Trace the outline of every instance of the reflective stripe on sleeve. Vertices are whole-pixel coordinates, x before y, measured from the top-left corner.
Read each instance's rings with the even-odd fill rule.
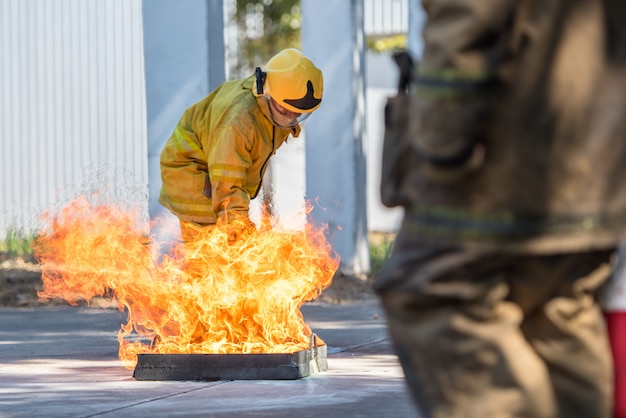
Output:
[[[239,185],[243,185],[246,177],[246,169],[244,166],[225,164],[213,164],[209,169],[210,173],[210,177],[212,182],[227,182]]]
[[[475,96],[482,94],[495,84],[495,78],[491,75],[487,73],[467,73],[452,69],[434,70],[422,69],[418,71],[416,86],[418,92],[425,96],[445,98],[459,98]]]

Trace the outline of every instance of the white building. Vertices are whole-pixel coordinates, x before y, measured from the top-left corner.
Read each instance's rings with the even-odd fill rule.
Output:
[[[110,184],[107,192],[122,197],[128,193],[144,195],[147,181],[147,145],[142,8],[141,0],[80,1],[74,0],[0,0],[0,238],[12,227],[25,229],[30,232],[36,231],[36,217],[44,210],[71,197],[89,182],[101,182]]]

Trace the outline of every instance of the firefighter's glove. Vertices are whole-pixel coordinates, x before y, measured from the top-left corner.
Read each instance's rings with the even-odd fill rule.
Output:
[[[228,224],[226,229],[228,241],[230,244],[234,243],[239,240],[244,238],[256,230],[256,225],[248,218],[239,218]]]

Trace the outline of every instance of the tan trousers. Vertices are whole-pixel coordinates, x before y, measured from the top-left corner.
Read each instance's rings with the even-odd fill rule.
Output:
[[[181,238],[182,242],[186,243],[190,243],[194,242],[201,237],[202,233],[213,226],[212,224],[201,224],[193,222],[179,221],[180,225],[181,234]]]
[[[613,381],[612,362],[603,316],[596,302],[596,292],[610,275],[611,251],[551,256],[509,256],[400,244],[376,284],[386,313],[390,332],[414,400],[424,417],[466,417],[470,418],[515,417],[537,418],[576,417],[602,418],[611,416]]]

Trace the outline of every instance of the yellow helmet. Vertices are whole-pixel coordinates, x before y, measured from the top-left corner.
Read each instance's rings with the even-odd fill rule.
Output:
[[[289,48],[281,51],[271,58],[263,68],[264,78],[263,91],[256,91],[257,95],[266,94],[287,110],[298,113],[311,113],[320,106],[323,92],[323,78],[322,73],[300,50]],[[257,83],[259,76],[259,71],[257,71]]]

